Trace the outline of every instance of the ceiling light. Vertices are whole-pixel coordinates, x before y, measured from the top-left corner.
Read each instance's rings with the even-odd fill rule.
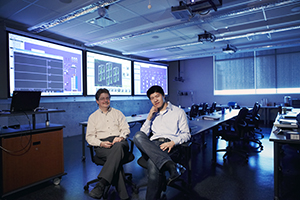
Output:
[[[28,31],[31,31],[37,33],[41,32],[57,25],[64,23],[68,21],[84,15],[95,11],[99,8],[102,7],[108,6],[110,5],[118,2],[122,0],[101,0],[97,2],[84,7],[76,10],[63,16],[48,22],[45,22],[28,28]]]
[[[223,53],[232,54],[236,52],[237,50],[238,49],[234,46],[229,44],[228,43],[226,48],[223,48]]]

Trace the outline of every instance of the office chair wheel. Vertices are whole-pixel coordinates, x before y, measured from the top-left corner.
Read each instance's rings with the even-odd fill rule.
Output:
[[[85,185],[84,188],[85,191],[88,191],[89,187],[88,185]]]
[[[57,186],[58,185],[60,184],[62,178],[60,177],[56,178],[53,179],[53,184]]]

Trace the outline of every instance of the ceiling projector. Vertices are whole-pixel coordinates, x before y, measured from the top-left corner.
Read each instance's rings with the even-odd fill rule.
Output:
[[[238,49],[234,46],[229,44],[228,43],[226,48],[223,48],[223,52],[228,54],[232,54],[236,52],[237,50]]]
[[[206,31],[204,32],[206,33],[198,35],[198,42],[202,42],[207,41],[214,42],[216,38],[215,35],[212,34]]]

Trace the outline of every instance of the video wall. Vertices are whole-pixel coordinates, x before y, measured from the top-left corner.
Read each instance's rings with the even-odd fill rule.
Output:
[[[13,91],[22,91],[26,90],[33,91],[42,91],[41,96],[85,96],[94,95],[99,88],[107,88],[111,95],[126,95],[130,96],[135,95],[146,95],[146,91],[153,85],[160,85],[164,90],[167,96],[168,92],[168,66],[165,64],[136,61],[129,58],[113,56],[88,50],[84,50],[47,41],[13,33],[8,33],[9,79],[9,96],[12,96]]]

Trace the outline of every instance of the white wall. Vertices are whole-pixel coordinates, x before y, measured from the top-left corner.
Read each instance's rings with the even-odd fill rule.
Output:
[[[287,95],[293,98],[300,98],[300,94],[279,94],[273,95],[269,94],[263,95],[245,95],[215,96],[213,93],[213,57],[207,57],[198,59],[186,60],[180,61],[181,74],[180,75],[184,78],[184,82],[180,82],[174,81],[175,77],[178,77],[177,66],[178,68],[178,62],[171,62],[169,70],[169,84],[170,94],[168,98],[170,101],[177,105],[179,104],[184,107],[190,106],[194,103],[198,104],[201,103],[206,102],[210,104],[215,101],[219,104],[226,104],[230,101],[235,101],[241,106],[246,106],[251,107],[256,101],[260,103],[262,98],[266,98],[273,105],[274,101],[277,104],[282,103],[285,95]],[[177,92],[179,90],[186,91],[190,90],[194,92],[193,98],[193,102],[191,96],[182,96],[178,97]]]

